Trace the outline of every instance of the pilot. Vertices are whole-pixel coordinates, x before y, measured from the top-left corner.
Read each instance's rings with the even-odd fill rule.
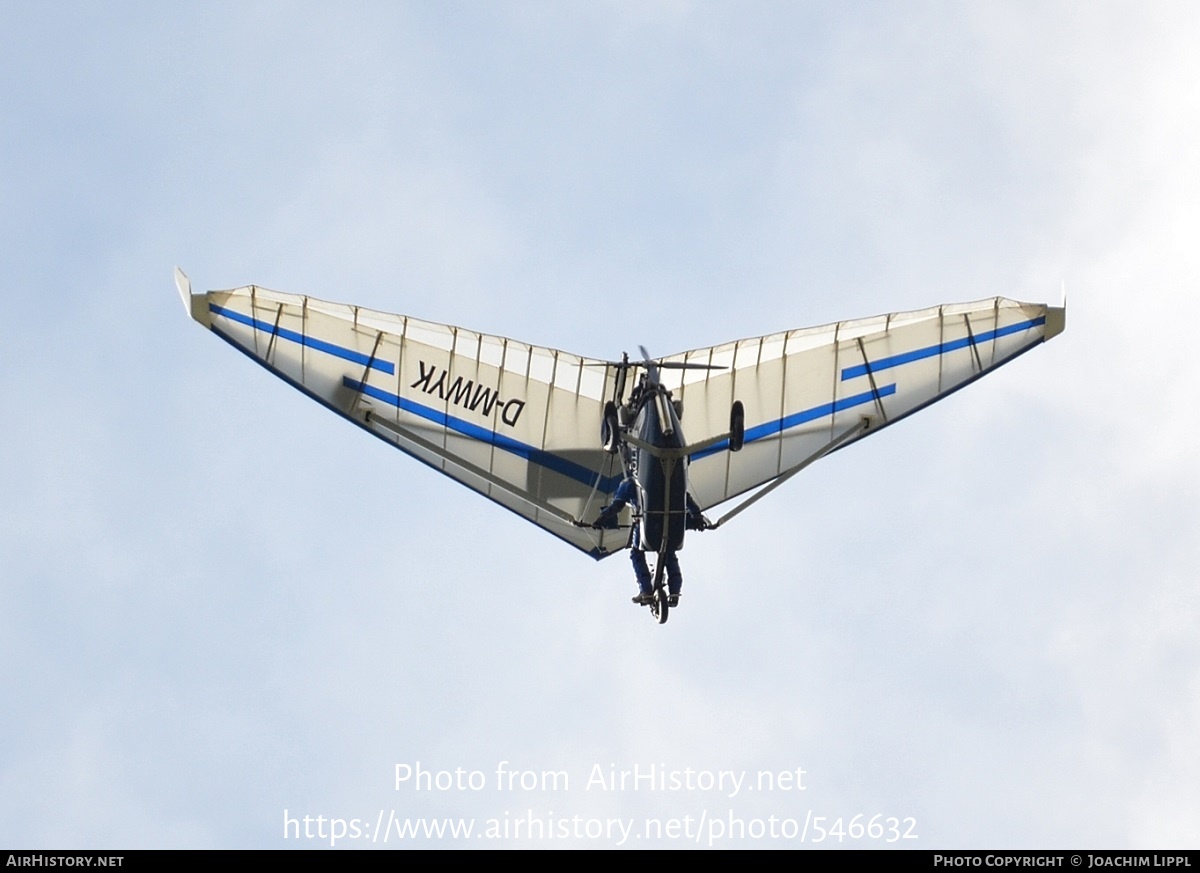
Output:
[[[638,494],[636,484],[632,476],[627,474],[614,493],[612,501],[602,509],[592,527],[596,529],[615,528],[620,511],[627,505],[638,508]],[[631,599],[635,605],[648,605],[653,599],[652,581],[644,549],[640,547],[639,525],[635,522],[632,528],[630,540],[631,560],[640,592]],[[682,582],[682,577],[678,559],[674,551],[669,551],[658,556],[665,563],[668,585],[668,606],[673,608],[678,605]],[[690,494],[686,494],[687,514],[684,527],[693,530],[705,530],[712,526]]]

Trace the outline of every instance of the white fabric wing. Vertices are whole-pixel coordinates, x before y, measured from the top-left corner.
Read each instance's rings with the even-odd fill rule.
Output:
[[[664,369],[663,380],[683,403],[682,425],[691,445],[728,431],[731,404],[740,400],[745,407],[745,445],[735,454],[723,443],[692,454],[689,474],[693,497],[705,509],[785,475],[833,448],[848,444],[932,403],[1063,330],[1066,309],[996,298],[989,300],[900,313],[765,336],[675,355],[662,360],[720,366],[728,369]]]
[[[192,317],[271,371],[327,407],[420,460],[599,559],[626,547],[625,530],[597,531],[572,525],[573,519],[594,518],[621,480],[620,459],[601,450],[599,438],[604,398],[612,393],[615,375],[606,363],[454,327],[253,287],[193,294],[181,272],[176,278]]]
[[[595,531],[573,523],[594,518],[622,480],[619,458],[598,447],[604,402],[614,397],[618,367],[613,364],[454,327],[250,286],[193,295],[185,275],[177,271],[177,285],[191,316],[263,366],[340,415],[598,559],[626,547],[624,530]],[[690,455],[690,491],[704,510],[768,483],[782,481],[812,461],[925,407],[1064,330],[1066,309],[997,298],[779,333],[670,356],[662,361],[704,366],[661,370],[661,379],[683,405],[682,425],[690,445],[708,445]],[[745,407],[745,446],[735,454],[726,441],[734,400]]]

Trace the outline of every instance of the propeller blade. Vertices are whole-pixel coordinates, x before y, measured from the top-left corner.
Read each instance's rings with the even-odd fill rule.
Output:
[[[660,383],[659,373],[657,364],[652,360],[648,351],[644,345],[639,345],[639,350],[643,357],[643,362],[647,369],[649,379],[654,383]]]

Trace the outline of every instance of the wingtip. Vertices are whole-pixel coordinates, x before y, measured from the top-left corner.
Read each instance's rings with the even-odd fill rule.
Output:
[[[1065,331],[1067,302],[1065,279],[1062,284],[1060,306],[1047,306],[1046,320],[1044,340],[1048,340]]]
[[[191,317],[191,290],[190,281],[185,273],[177,265],[174,269],[174,276],[176,287],[187,312]]]
[[[175,283],[186,312],[194,320],[206,327],[210,327],[208,319],[204,295],[196,295],[192,293],[190,279],[177,265],[174,271]]]

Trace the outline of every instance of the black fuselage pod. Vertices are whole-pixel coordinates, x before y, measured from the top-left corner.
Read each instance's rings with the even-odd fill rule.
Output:
[[[661,455],[643,447],[637,447],[637,480],[642,510],[640,537],[642,549],[659,552],[676,551],[682,547],[685,532],[687,481],[687,458],[678,451],[686,445],[678,418],[665,390],[655,387],[642,404],[634,423],[634,430],[641,442],[663,451]]]

